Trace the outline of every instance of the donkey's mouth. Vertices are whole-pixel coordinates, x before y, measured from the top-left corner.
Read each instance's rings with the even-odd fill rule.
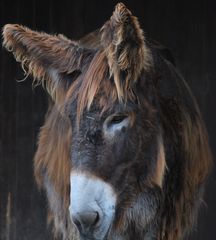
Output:
[[[91,237],[84,235],[80,235],[80,240],[105,240],[103,239],[97,239],[93,237]]]
[[[80,235],[80,240],[107,240],[107,238],[97,238],[86,235]]]
[[[84,230],[79,227],[78,230],[79,234],[79,238],[77,239],[82,240],[105,240],[109,239],[107,237],[109,231],[107,232],[100,231],[102,230],[100,228],[98,231],[92,230],[93,231],[88,231],[88,232]]]

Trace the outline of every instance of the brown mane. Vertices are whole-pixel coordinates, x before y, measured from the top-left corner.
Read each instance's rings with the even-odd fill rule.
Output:
[[[68,190],[70,167],[70,155],[71,133],[71,127],[68,119],[59,112],[56,107],[53,106],[49,114],[46,119],[44,126],[41,128],[39,138],[38,145],[38,149],[35,155],[34,168],[35,172],[35,176],[38,184],[41,188],[43,185],[43,181],[42,177],[44,173],[45,169],[48,176],[52,182],[53,186],[60,196],[66,196],[68,194]],[[63,198],[68,205],[68,198],[64,197]],[[53,150],[53,146],[55,146],[55,150]]]
[[[203,190],[206,179],[212,167],[212,157],[208,142],[208,136],[201,117],[198,110],[196,118],[187,113],[185,108],[180,109],[179,117],[181,117],[182,125],[181,127],[182,131],[180,142],[181,142],[181,154],[185,155],[185,161],[183,165],[181,182],[183,191],[175,198],[172,192],[168,192],[166,199],[168,205],[171,210],[163,213],[163,226],[161,229],[161,239],[166,240],[180,239],[189,234],[188,230],[196,224],[197,213],[197,209],[201,204],[203,200],[199,196],[203,194]],[[171,196],[174,197],[172,202],[169,200]],[[169,120],[167,123],[171,124]],[[169,173],[169,166],[168,171]]]

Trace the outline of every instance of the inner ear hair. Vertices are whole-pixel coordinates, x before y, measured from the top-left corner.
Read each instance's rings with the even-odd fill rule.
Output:
[[[63,91],[65,86],[61,78],[62,74],[71,75],[69,74],[76,75],[79,70],[87,63],[86,58],[91,57],[91,50],[80,47],[78,43],[68,39],[62,35],[53,35],[40,32],[34,31],[24,26],[16,24],[6,24],[3,29],[3,44],[5,48],[13,53],[17,61],[20,62],[27,75],[32,75],[34,79],[33,85],[42,85],[55,101],[58,97],[59,93]]]
[[[61,73],[59,74],[60,78],[62,78],[64,82],[66,88],[68,88],[80,75],[82,73],[81,70],[75,70],[71,73]]]

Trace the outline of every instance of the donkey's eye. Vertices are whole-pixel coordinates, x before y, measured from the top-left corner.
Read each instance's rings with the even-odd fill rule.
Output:
[[[129,116],[123,115],[118,115],[114,116],[111,118],[109,123],[112,124],[119,124],[120,123],[128,117]]]
[[[104,123],[104,132],[106,137],[111,138],[112,138],[125,131],[128,126],[130,122],[129,116],[126,114],[118,114],[110,116],[109,116]]]

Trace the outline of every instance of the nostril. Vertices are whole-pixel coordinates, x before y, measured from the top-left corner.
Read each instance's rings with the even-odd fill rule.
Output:
[[[82,230],[86,230],[91,227],[93,227],[99,222],[100,218],[99,213],[96,211],[88,211],[84,212],[78,212],[72,216],[73,220],[73,221],[75,224],[79,229],[82,228]]]
[[[95,213],[97,214],[95,220],[93,224],[94,226],[98,223],[100,219],[99,214],[98,212]]]
[[[81,227],[81,223],[77,216],[73,216],[73,218],[72,216],[73,222],[79,230],[80,232],[82,225]]]

